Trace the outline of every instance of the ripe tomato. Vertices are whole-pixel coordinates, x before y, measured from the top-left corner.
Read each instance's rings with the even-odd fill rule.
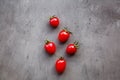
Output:
[[[56,50],[56,46],[55,43],[48,40],[46,40],[46,42],[44,46],[44,47],[46,51],[47,52],[49,53],[47,54],[54,54]]]
[[[56,28],[59,24],[59,18],[55,16],[54,16],[50,17],[50,18],[49,22],[52,27]]]
[[[60,58],[56,61],[55,67],[56,65],[56,70],[59,74],[63,73],[66,67],[66,60],[62,57]]]
[[[69,55],[74,55],[76,53],[78,46],[79,48],[78,42],[75,41],[74,44],[69,44],[66,49],[66,53]]]
[[[69,39],[71,32],[66,29],[68,28],[63,28],[65,29],[61,30],[58,36],[59,41],[63,43],[64,43]]]

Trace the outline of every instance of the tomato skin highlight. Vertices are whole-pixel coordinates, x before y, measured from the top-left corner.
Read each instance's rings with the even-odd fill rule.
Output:
[[[51,55],[55,53],[56,51],[56,44],[55,46],[54,42],[49,42],[50,43],[46,43],[44,46],[45,49],[47,53]]]
[[[69,55],[74,55],[76,53],[77,49],[74,44],[69,44],[66,49],[66,53]]]
[[[49,24],[53,27],[55,28],[58,27],[59,23],[59,18],[55,16],[52,16],[49,21]]]
[[[66,30],[62,30],[62,32],[61,30],[58,36],[58,40],[63,43],[64,43],[69,39],[70,35],[70,33],[65,31]]]
[[[57,73],[61,74],[62,73],[65,71],[66,67],[66,60],[64,59],[59,59],[56,61],[56,65],[55,63]]]

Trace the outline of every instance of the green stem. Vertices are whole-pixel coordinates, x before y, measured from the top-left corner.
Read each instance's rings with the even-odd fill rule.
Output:
[[[51,42],[50,40],[46,39],[45,42],[47,44]]]
[[[76,48],[79,48],[79,41],[75,41],[74,44]]]
[[[65,58],[63,57],[58,58],[61,60],[62,60]]]
[[[51,19],[55,17],[55,15],[51,16],[48,18]]]
[[[65,31],[70,33],[71,34],[73,33],[69,30],[67,29],[69,28],[65,27],[62,29],[65,30]]]

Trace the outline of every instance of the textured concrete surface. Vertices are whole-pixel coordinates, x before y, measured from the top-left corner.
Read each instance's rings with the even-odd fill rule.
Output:
[[[120,0],[0,0],[0,80],[120,80]],[[66,44],[60,44],[57,39],[58,32],[66,25],[73,33],[69,40]],[[67,66],[66,70],[62,75],[58,75],[55,71],[54,66],[55,62],[58,57],[56,56],[64,56],[67,62]],[[44,50],[43,46],[45,38],[47,38],[55,42],[57,46],[57,51],[55,55],[51,56],[47,55]],[[74,56],[70,57],[65,54],[65,48],[68,43],[74,42],[74,40],[78,40],[80,43],[80,48]],[[52,15],[56,15],[59,17],[61,22],[58,28],[54,29],[48,25],[48,18]]]

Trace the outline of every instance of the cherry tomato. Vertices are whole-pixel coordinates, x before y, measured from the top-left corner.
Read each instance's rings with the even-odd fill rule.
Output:
[[[79,47],[78,42],[74,42],[74,44],[69,44],[66,49],[66,53],[69,55],[74,55]]]
[[[56,65],[56,71],[61,74],[62,73],[65,71],[66,65],[66,60],[62,57],[60,58],[56,61],[55,67]]]
[[[44,46],[45,49],[47,53],[52,55],[53,54],[56,52],[56,47],[55,43],[48,40],[46,40],[46,42]]]
[[[50,17],[50,18],[49,22],[52,27],[56,28],[59,24],[59,18],[55,16],[54,16]]]
[[[69,39],[71,32],[67,30],[67,28],[66,28],[62,30],[61,30],[58,36],[59,41],[63,43],[64,43]]]

